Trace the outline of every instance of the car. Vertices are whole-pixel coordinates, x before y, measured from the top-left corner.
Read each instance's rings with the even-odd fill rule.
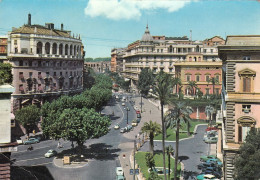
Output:
[[[133,120],[132,123],[133,128],[134,127],[138,125],[137,120]]]
[[[213,144],[217,143],[218,139],[217,137],[206,137],[204,140],[205,143]]]
[[[124,175],[123,168],[121,167],[116,167],[116,174],[117,176],[122,175]]]
[[[117,123],[114,127],[115,130],[118,130],[120,127],[119,123],[118,125]]]
[[[123,101],[122,106],[125,106],[125,103]]]
[[[26,144],[30,144],[39,143],[39,140],[35,138],[29,138],[29,139],[24,141],[25,146]]]
[[[23,140],[19,139],[16,140],[16,141],[18,145],[21,144],[23,144]]]
[[[223,166],[223,163],[218,159],[210,159],[205,162],[210,163],[214,163],[221,167]]]
[[[136,110],[136,114],[140,114],[141,113],[140,110]]]
[[[208,179],[212,180],[215,179],[213,180],[217,180],[214,175],[210,174],[206,174],[202,173],[198,175],[197,175],[196,179],[199,180],[210,180]]]
[[[139,114],[141,113],[137,114],[137,118],[141,118],[141,114]]]
[[[197,166],[199,170],[200,169],[206,169],[208,167],[216,167],[216,164],[211,162],[205,163],[207,162],[202,162],[204,163],[201,163]]]
[[[137,118],[137,123],[140,123],[141,119],[142,118]]]
[[[125,180],[125,177],[122,175],[120,175],[116,177],[116,180]]]
[[[216,159],[218,158],[214,155],[205,155],[200,157],[200,161],[204,161],[205,162],[210,159]],[[219,161],[220,161],[220,160],[219,159]]]
[[[127,132],[127,128],[125,127],[120,129],[120,133],[122,133]]]
[[[133,126],[132,128],[132,125],[127,125],[127,127],[126,127],[128,131],[132,130]]]
[[[209,127],[204,131],[207,131],[216,130],[217,132],[218,128],[214,127]]]
[[[50,150],[48,150],[47,154],[46,152],[44,156],[47,158],[49,158],[53,156],[57,155],[57,151],[56,151],[52,149]]]

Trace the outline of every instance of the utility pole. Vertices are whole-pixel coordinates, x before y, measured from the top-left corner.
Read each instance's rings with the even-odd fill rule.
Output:
[[[128,124],[128,114],[129,108],[128,107],[126,108],[127,114],[127,126]]]

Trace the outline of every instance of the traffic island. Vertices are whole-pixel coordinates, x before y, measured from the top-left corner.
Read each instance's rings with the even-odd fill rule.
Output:
[[[53,160],[53,164],[58,167],[61,168],[79,168],[83,167],[89,163],[88,159],[83,156],[84,157],[77,155],[67,155],[63,157],[55,157]]]

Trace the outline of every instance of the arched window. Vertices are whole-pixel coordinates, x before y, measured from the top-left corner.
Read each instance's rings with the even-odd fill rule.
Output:
[[[68,44],[66,44],[65,47],[65,55],[68,55]]]
[[[57,44],[55,43],[53,43],[52,50],[52,54],[57,54]]]
[[[45,52],[46,54],[50,54],[50,43],[48,41],[45,45]]]
[[[37,54],[42,54],[42,46],[43,46],[42,42],[38,42],[37,45]]]
[[[198,45],[196,47],[196,52],[200,52],[200,49]]]
[[[170,45],[169,50],[170,53],[173,52],[172,49],[173,51],[172,46],[173,45]]]
[[[72,55],[73,50],[73,46],[71,44],[70,46],[70,55]]]
[[[59,55],[62,55],[63,51],[63,44],[60,44],[59,47]]]

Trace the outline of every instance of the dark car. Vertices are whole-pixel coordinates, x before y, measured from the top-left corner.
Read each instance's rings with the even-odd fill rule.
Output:
[[[206,162],[204,162],[202,163],[197,166],[199,170],[200,169],[204,169],[210,167],[216,167],[218,166],[214,163],[207,162],[209,163]]]
[[[30,144],[39,143],[39,140],[35,138],[29,138],[28,140],[24,141],[24,144]]]
[[[140,123],[141,119],[142,118],[137,118],[137,123]]]
[[[141,114],[139,114],[141,113],[137,114],[137,118],[141,118]]]

